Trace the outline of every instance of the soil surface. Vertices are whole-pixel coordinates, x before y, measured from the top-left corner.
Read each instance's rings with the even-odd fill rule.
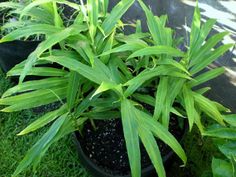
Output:
[[[125,175],[130,174],[130,170],[128,158],[122,126],[121,119],[115,119],[111,120],[105,121],[98,120],[100,121],[95,121],[96,131],[89,121],[86,123],[83,130],[83,135],[82,138],[78,132],[78,137],[82,148],[85,154],[98,166],[104,169],[108,173],[115,175]],[[176,118],[172,118],[170,126],[170,132],[172,132],[177,139],[181,139],[183,135],[183,131],[179,126]],[[145,150],[144,146],[140,142],[142,169],[147,167],[151,165],[151,162]],[[157,140],[161,153],[163,157],[170,153],[172,153],[170,148],[161,141]]]

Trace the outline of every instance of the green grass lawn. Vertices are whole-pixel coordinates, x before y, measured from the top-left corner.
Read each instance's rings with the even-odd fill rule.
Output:
[[[39,116],[30,110],[15,113],[4,113],[0,112],[0,177],[10,177],[17,165],[24,156],[27,151],[42,135],[47,129],[47,127],[25,136],[15,136],[18,133],[30,123],[34,121]],[[85,170],[81,167],[78,160],[76,148],[73,135],[69,136],[65,137],[51,147],[44,158],[43,156],[41,163],[34,174],[31,169],[20,176],[29,177],[87,177],[89,176]],[[217,156],[218,152],[210,139],[201,138],[196,129],[194,129],[192,133],[188,133],[185,138],[183,146],[186,151],[188,158],[188,162],[186,168],[179,168],[181,162],[177,159],[173,159],[173,163],[168,170],[168,177],[211,177],[211,161],[212,155]],[[11,85],[8,79],[0,72],[0,95]]]
[[[30,123],[36,119],[39,115],[34,114],[33,111],[24,111],[16,113],[0,113],[0,177],[10,177],[16,168],[18,164],[22,159],[27,151],[42,135],[47,129],[47,127],[28,135],[24,136],[16,136],[17,132],[18,133]],[[81,167],[78,161],[77,153],[73,135],[65,137],[58,142],[53,145],[42,159],[42,161],[37,169],[38,170],[34,173],[30,170],[22,174],[21,176],[28,177],[87,177],[88,175],[86,171]],[[8,88],[10,84],[9,80],[5,79],[4,75],[1,72],[0,77],[0,96]]]

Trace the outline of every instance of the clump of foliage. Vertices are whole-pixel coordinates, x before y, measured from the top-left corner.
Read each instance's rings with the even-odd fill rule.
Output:
[[[165,177],[166,175],[159,148],[155,138],[159,139],[171,147],[186,165],[187,158],[183,149],[180,144],[168,130],[171,113],[176,114],[179,118],[188,120],[189,130],[196,124],[203,136],[225,136],[225,131],[229,132],[228,124],[231,124],[223,114],[230,111],[219,103],[210,100],[203,95],[210,88],[193,89],[197,86],[224,73],[224,68],[218,68],[202,73],[202,70],[232,47],[232,44],[226,44],[216,48],[217,44],[223,39],[227,32],[218,33],[208,39],[208,35],[216,21],[211,19],[202,24],[199,9],[195,9],[190,36],[190,41],[186,51],[181,51],[178,47],[178,39],[173,38],[173,30],[166,26],[167,16],[158,17],[153,15],[149,8],[140,0],[138,2],[146,15],[149,32],[143,32],[140,21],[133,25],[136,29],[135,33],[126,36],[123,31],[125,25],[121,20],[122,16],[134,2],[134,0],[122,0],[108,13],[108,0],[88,0],[86,5],[82,0],[80,5],[63,0],[35,0],[23,6],[19,3],[1,3],[0,7],[9,7],[14,10],[10,11],[19,15],[18,26],[11,32],[3,37],[0,42],[5,42],[20,39],[26,39],[31,36],[40,35],[43,41],[39,45],[28,57],[25,61],[17,65],[6,74],[10,76],[19,76],[19,83],[5,92],[0,100],[0,105],[8,105],[1,111],[8,112],[19,111],[59,101],[62,103],[60,108],[50,112],[33,122],[17,135],[24,135],[30,133],[48,124],[53,123],[49,129],[28,152],[17,168],[13,176],[16,176],[31,165],[35,171],[37,165],[50,146],[64,136],[76,130],[80,130],[84,122],[98,119],[121,118],[132,176],[139,177],[141,173],[140,141],[144,145],[159,177]],[[73,23],[65,23],[58,8],[58,4],[63,4],[75,9],[75,18]],[[202,115],[212,119],[218,126],[207,130],[201,122]],[[24,81],[28,75],[40,76],[44,78],[38,80]],[[146,110],[144,103],[152,106],[154,110],[153,114]],[[156,89],[155,93],[147,92],[151,89]],[[55,68],[53,63],[58,63],[60,67]]]

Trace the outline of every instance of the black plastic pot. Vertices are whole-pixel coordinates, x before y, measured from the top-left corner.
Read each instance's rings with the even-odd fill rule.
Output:
[[[8,71],[17,64],[21,62],[26,59],[31,52],[34,51],[40,42],[38,41],[23,41],[17,40],[15,41],[0,43],[0,66],[3,71],[6,72]]]
[[[78,152],[78,156],[79,158],[80,164],[86,168],[92,176],[97,177],[131,177],[131,175],[113,175],[109,173],[106,172],[103,168],[99,166],[90,159],[83,150],[79,138],[81,138],[81,136],[79,132],[75,132],[74,134],[75,136],[75,140]],[[154,167],[152,166],[154,165],[149,165],[149,166],[143,169],[142,168],[142,172],[141,176],[144,177],[157,177],[157,175]],[[170,152],[166,155],[162,157],[165,168],[167,169],[171,166],[172,162],[172,158],[173,160],[175,157],[175,155],[173,151],[171,149]],[[182,142],[184,136],[187,131],[185,130],[189,129],[186,127],[188,126],[186,121],[183,123],[185,124],[185,128],[183,130],[183,135],[180,141]]]
[[[75,132],[75,139],[77,147],[79,160],[81,165],[83,166],[89,171],[92,176],[97,177],[131,177],[131,175],[122,175],[124,176],[118,175],[113,175],[109,173],[105,172],[105,170],[94,163],[84,152],[81,146],[81,144],[78,137],[80,137],[79,132]],[[142,172],[141,176],[144,177],[157,177],[155,169],[153,166],[154,165],[151,165],[147,167],[143,169],[142,168]],[[167,155],[163,157],[163,162],[166,168],[168,168],[169,165],[170,167],[171,160],[174,156],[174,155],[173,151],[170,151]]]

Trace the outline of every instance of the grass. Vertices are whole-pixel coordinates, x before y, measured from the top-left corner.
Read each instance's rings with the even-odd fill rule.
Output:
[[[41,115],[36,115],[30,110],[14,113],[0,113],[0,177],[10,177],[16,168],[18,164],[22,159],[27,151],[42,135],[47,129],[47,127],[40,130],[34,133],[24,136],[16,136],[16,134],[20,132],[27,125]],[[58,142],[53,145],[46,154],[35,173],[29,170],[19,176],[21,177],[89,177],[88,173],[82,168],[78,161],[76,147],[73,141],[73,135],[65,137]],[[12,84],[5,77],[1,71],[0,76],[0,95]]]
[[[47,127],[26,136],[16,136],[23,128],[38,117],[32,110],[28,110],[15,113],[4,113],[0,112],[0,177],[10,177],[19,162],[27,151],[47,129]],[[75,145],[73,141],[74,136],[70,135],[70,136],[65,137],[51,147],[37,169],[37,170],[34,174],[31,169],[22,174],[20,177],[87,177],[89,176],[85,169],[79,164]],[[178,158],[174,158],[173,163],[168,170],[168,177],[212,177],[211,168],[211,162],[212,156],[219,156],[219,153],[211,140],[212,139],[201,138],[196,128],[191,133],[187,133],[183,143],[188,157],[188,162],[186,168],[178,168],[181,164]],[[0,96],[8,88],[12,85],[8,79],[0,71]]]

